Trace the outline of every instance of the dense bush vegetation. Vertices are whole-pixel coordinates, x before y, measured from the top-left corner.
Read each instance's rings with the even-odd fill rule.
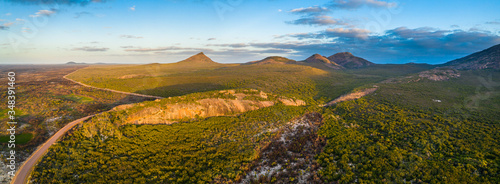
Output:
[[[304,113],[304,108],[279,105],[250,112],[236,117],[214,117],[187,123],[181,123],[169,125],[129,125],[121,127],[116,126],[126,115],[119,112],[106,113],[93,118],[90,122],[84,124],[64,139],[52,147],[47,155],[41,161],[33,174],[33,183],[172,183],[223,182],[239,180],[249,169],[251,162],[259,156],[259,147],[270,141],[276,132],[269,131]]]
[[[495,79],[499,77],[497,70],[460,71],[462,77],[441,81],[434,81],[409,74],[432,68],[428,65],[380,65],[356,70],[332,71],[297,65],[215,65],[205,68],[176,68],[169,65],[152,64],[139,67],[120,66],[100,67],[83,70],[71,77],[87,84],[127,91],[164,96],[188,95],[150,102],[145,102],[139,107],[99,115],[75,129],[59,143],[53,146],[35,169],[32,178],[34,183],[220,183],[239,181],[251,172],[282,165],[281,169],[299,168],[312,173],[310,182],[343,183],[500,183],[500,124],[499,120],[500,88]],[[309,106],[295,107],[278,105],[244,113],[240,115],[223,117],[197,118],[170,125],[131,125],[119,126],[125,118],[138,109],[165,103],[177,103],[209,97],[234,98],[222,93],[192,93],[216,90],[224,90],[230,88],[252,88],[275,94],[307,100]],[[308,112],[320,112],[322,120],[314,121],[318,125],[322,124],[318,131],[300,131],[293,137],[284,138],[290,143],[281,144],[282,132],[278,129],[289,126],[287,122]],[[374,86],[379,86],[373,94],[357,100],[342,102],[327,108],[321,108],[317,105],[353,90]],[[297,183],[300,177],[293,177],[294,172],[281,172],[247,179],[254,182]],[[151,73],[141,76],[135,75],[147,71]],[[398,80],[386,80],[398,76]],[[318,153],[312,160],[310,155]],[[273,163],[269,158],[277,158]]]
[[[497,104],[493,104],[487,101],[499,101],[499,96],[492,95],[487,99],[480,100],[481,105],[471,110],[465,102],[466,98],[482,92],[475,90],[478,83],[474,83],[469,73],[464,72],[466,76],[460,79],[442,82],[422,81],[417,83],[395,84],[383,84],[375,94],[363,99],[341,103],[326,110],[324,123],[319,134],[328,140],[323,152],[317,156],[317,161],[323,168],[320,172],[326,181],[331,182],[350,183],[354,182],[371,183],[379,183],[383,182],[398,183],[410,182],[419,183],[500,183],[500,124]],[[441,99],[441,102],[433,101],[433,99]]]
[[[34,150],[62,127],[73,120],[110,109],[119,104],[132,103],[143,101],[146,98],[129,96],[122,94],[88,88],[81,86],[62,78],[65,75],[84,66],[64,65],[1,65],[0,72],[6,76],[8,72],[14,71],[16,73],[15,90],[16,101],[15,108],[15,117],[14,121],[18,122],[16,129],[16,163],[22,163],[30,154]],[[7,112],[11,109],[7,109],[7,100],[8,77],[0,77],[0,92],[0,103],[5,105],[0,106],[0,121],[2,122],[0,128],[0,151],[6,155],[0,155],[2,162],[7,163],[10,149],[6,144],[10,139],[7,130],[11,126],[6,123],[10,121]]]

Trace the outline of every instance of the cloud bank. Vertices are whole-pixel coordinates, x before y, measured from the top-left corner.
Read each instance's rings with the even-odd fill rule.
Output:
[[[392,8],[397,6],[397,3],[390,3],[385,1],[373,0],[334,0],[333,2],[329,4],[329,8],[330,7],[334,9],[343,9],[352,10],[364,7],[365,6],[372,8]]]
[[[33,5],[39,5],[43,4],[50,5],[76,5],[85,6],[92,3],[100,3],[107,2],[104,0],[3,0],[3,1],[20,4]]]
[[[109,48],[97,47],[79,47],[71,49],[74,51],[79,51],[94,52],[104,52],[109,50]]]

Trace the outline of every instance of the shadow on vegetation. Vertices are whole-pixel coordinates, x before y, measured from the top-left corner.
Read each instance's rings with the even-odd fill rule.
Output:
[[[142,90],[136,91],[133,93],[145,94],[163,97],[181,96],[184,95],[197,92],[203,92],[217,90],[222,90],[229,89],[229,87],[222,85],[214,83],[189,83],[185,84],[181,84],[168,86],[163,86],[151,89]]]

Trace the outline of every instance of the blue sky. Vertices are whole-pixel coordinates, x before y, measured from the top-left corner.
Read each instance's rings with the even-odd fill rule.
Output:
[[[179,0],[138,1],[98,0],[0,0],[0,64],[61,64],[71,61],[93,63],[97,62],[114,63],[166,63],[179,61],[199,52],[204,52],[216,62],[227,63],[239,63],[263,59],[268,56],[282,56],[297,60],[302,60],[316,53],[327,56],[346,51],[376,63],[441,63],[479,51],[500,43],[500,0],[468,1],[446,0],[437,1],[423,0],[312,0],[308,1],[290,0]]]

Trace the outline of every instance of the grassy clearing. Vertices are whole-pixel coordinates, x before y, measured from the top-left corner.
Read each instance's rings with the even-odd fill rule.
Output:
[[[181,67],[174,64],[166,64],[164,65],[154,65],[158,68],[150,73],[133,73],[138,71],[143,72],[148,71],[151,65],[143,65],[134,67],[143,69],[128,69],[129,73],[124,73],[118,66],[114,69],[107,68],[88,68],[80,70],[69,77],[75,80],[91,85],[99,87],[131,92],[167,97],[184,95],[189,93],[238,88],[251,88],[281,95],[307,97],[311,98],[315,94],[313,93],[314,83],[309,76],[316,76],[325,75],[329,72],[310,67],[297,65],[281,65],[277,64],[261,65],[216,65],[216,68],[182,68],[178,71],[174,69]],[[118,77],[123,75],[130,76],[143,75],[139,77],[123,78]],[[119,74],[112,73],[116,69]],[[110,71],[101,73],[104,69]]]
[[[5,119],[9,117],[8,111],[9,113],[10,109],[1,109],[0,112],[0,119]],[[23,111],[22,111],[18,109],[14,108],[15,114],[14,116],[18,117],[23,115]]]
[[[204,66],[190,66],[183,64],[176,63],[172,64],[155,64],[128,66],[94,66],[79,70],[68,77],[93,86],[131,92],[167,97],[184,95],[196,92],[240,88],[252,88],[280,95],[308,99],[319,99],[330,100],[348,92],[357,87],[381,81],[391,77],[405,75],[425,70],[433,66],[427,65],[379,65],[361,69],[345,70],[334,70],[326,68],[321,69],[303,65],[291,64],[240,65],[234,64],[219,64]]]

